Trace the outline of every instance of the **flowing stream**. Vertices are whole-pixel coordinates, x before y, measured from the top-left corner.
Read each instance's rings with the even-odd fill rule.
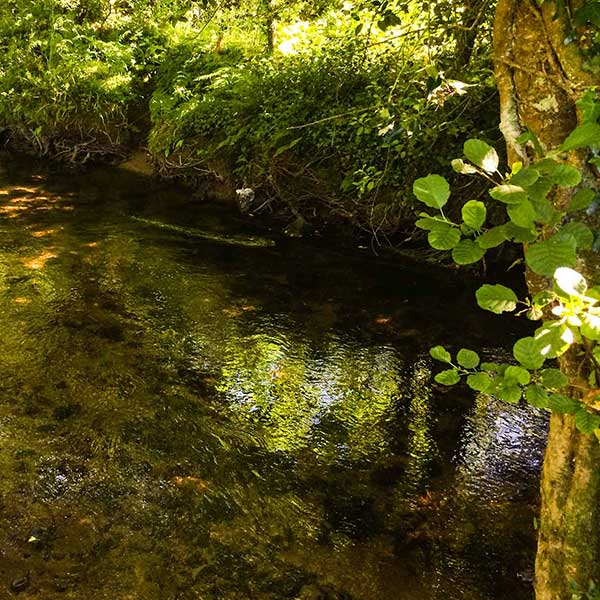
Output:
[[[37,165],[3,162],[0,186],[0,598],[103,600],[531,600],[537,485],[547,422],[542,413],[433,383],[429,346],[472,347],[489,359],[502,355],[518,334],[512,321],[479,312],[472,297],[476,284],[455,273],[404,261],[392,263],[332,240],[286,240],[247,225],[235,213],[197,203],[187,193],[114,168],[79,175],[56,175]]]

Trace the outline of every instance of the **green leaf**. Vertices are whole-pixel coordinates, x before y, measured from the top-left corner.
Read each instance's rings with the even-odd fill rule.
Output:
[[[561,164],[557,166],[552,175],[553,181],[558,185],[562,187],[573,187],[577,185],[581,182],[581,172],[574,167],[565,164]]]
[[[547,403],[549,409],[556,413],[573,414],[579,409],[580,405],[577,401],[567,396],[560,394],[552,394],[549,398]]]
[[[472,389],[476,391],[482,392],[486,392],[489,388],[491,384],[491,380],[490,376],[486,373],[476,373],[468,376],[466,380],[467,385]]]
[[[470,369],[474,369],[479,365],[480,359],[477,353],[473,351],[466,349],[460,349],[457,355],[457,360],[459,364],[465,368]]]
[[[464,265],[473,263],[478,261],[485,255],[485,250],[482,248],[475,242],[471,240],[462,240],[452,249],[452,257],[455,263],[459,265]]]
[[[454,385],[460,381],[460,376],[458,370],[454,369],[451,369],[440,372],[434,378],[437,383],[448,386]]]
[[[560,213],[553,208],[552,204],[546,197],[530,198],[530,201],[535,211],[535,220],[544,224],[548,224],[554,221]]]
[[[536,212],[533,206],[529,200],[525,200],[517,204],[512,204],[507,207],[507,213],[512,222],[518,226],[526,229],[530,228],[534,223],[536,216]]]
[[[565,323],[557,321],[544,322],[541,327],[536,330],[534,336],[536,340],[540,345],[540,352],[546,358],[556,358],[565,353],[576,340],[573,330]]]
[[[532,337],[525,337],[516,342],[513,347],[513,355],[520,364],[527,369],[538,369],[543,365],[545,358],[541,353],[541,346],[539,342]]]
[[[533,241],[537,238],[534,230],[528,229],[523,228],[518,226],[512,222],[505,223],[503,226],[506,237],[516,243],[528,243]]]
[[[450,188],[448,183],[445,178],[439,175],[432,174],[426,177],[415,180],[413,187],[413,192],[417,198],[431,208],[441,209],[447,202],[450,196]]]
[[[531,186],[540,178],[540,173],[532,167],[527,167],[514,174],[510,179],[510,184],[526,188]]]
[[[544,155],[544,150],[539,140],[535,135],[527,126],[525,132],[518,137],[515,141],[519,144],[525,144],[529,141],[533,145],[535,152],[538,157]]]
[[[517,296],[511,289],[499,284],[493,285],[485,284],[477,290],[476,295],[477,302],[480,307],[486,310],[499,314],[515,310],[518,300]]]
[[[583,189],[577,192],[572,199],[566,212],[575,212],[587,209],[595,198],[595,192],[591,189]]]
[[[582,407],[575,414],[575,423],[578,430],[582,433],[587,435],[591,434],[600,427],[600,415],[592,413]]]
[[[545,307],[556,299],[555,293],[547,290],[542,290],[534,295],[532,299],[533,304],[541,308]]]
[[[488,230],[481,235],[477,237],[475,241],[480,247],[484,249],[488,249],[496,247],[500,245],[507,240],[504,227],[502,226],[497,226]]]
[[[582,122],[596,122],[600,117],[600,104],[597,99],[597,92],[593,89],[588,89],[576,103],[581,112]]]
[[[513,380],[522,385],[526,385],[530,383],[531,376],[528,370],[521,367],[512,365],[507,367],[504,376],[506,379]]]
[[[587,313],[580,316],[582,323],[580,330],[582,335],[586,338],[591,340],[600,341],[600,317]]]
[[[527,195],[522,187],[509,184],[503,184],[492,188],[489,192],[490,196],[495,199],[506,204],[517,204],[527,200]]]
[[[591,249],[594,241],[594,235],[589,227],[583,223],[578,221],[572,221],[562,226],[558,234],[561,238],[564,234],[573,236],[575,240],[577,248],[584,249]]]
[[[510,381],[503,381],[498,387],[496,391],[496,395],[502,400],[509,403],[513,404],[517,403],[521,399],[522,393],[521,388],[517,385]]]
[[[568,151],[600,144],[600,126],[596,123],[585,123],[575,128],[564,141],[559,148],[562,151]]]
[[[438,218],[432,217],[427,215],[428,216],[423,216],[416,221],[415,225],[421,229],[430,231],[441,225],[445,225],[445,223]],[[425,215],[423,212],[422,215]]]
[[[487,211],[484,203],[476,200],[469,200],[462,208],[462,216],[464,223],[476,231],[480,230],[485,222],[487,214]]]
[[[428,235],[428,243],[434,248],[440,250],[450,250],[456,246],[460,241],[461,235],[459,230],[449,225],[440,224],[439,226],[431,230]]]
[[[535,407],[540,408],[547,408],[548,402],[549,397],[545,389],[538,385],[529,385],[525,391],[525,398],[529,404]]]
[[[439,361],[447,363],[451,363],[451,354],[442,346],[437,345],[429,350],[430,354],[432,358]]]
[[[503,373],[506,367],[505,365],[501,365],[497,363],[489,362],[482,362],[480,366],[481,369],[488,372]]]
[[[553,180],[549,177],[544,177],[540,178],[533,184],[527,188],[527,193],[530,200],[536,200],[546,198],[554,186]]]
[[[565,387],[568,383],[568,379],[564,373],[558,369],[552,368],[541,370],[540,375],[540,379],[543,386],[549,389],[559,389]]]
[[[471,165],[465,162],[461,159],[455,159],[451,161],[451,165],[454,171],[461,174],[472,174],[477,173],[477,169]]]
[[[525,253],[526,264],[536,273],[551,278],[558,267],[571,267],[575,266],[577,260],[575,239],[566,237],[558,238],[554,236],[548,240],[529,245]]]
[[[483,141],[476,139],[471,139],[466,141],[463,149],[466,157],[473,163],[487,172],[492,173],[496,172],[499,163],[499,159],[496,150]]]

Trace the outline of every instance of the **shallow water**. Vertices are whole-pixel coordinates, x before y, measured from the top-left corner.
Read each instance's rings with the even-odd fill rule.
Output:
[[[114,169],[77,176],[56,176],[36,167],[6,163],[0,183],[0,558],[0,598],[10,597],[22,577],[19,598],[109,600],[233,599],[372,600],[523,600],[531,598],[536,490],[546,425],[543,414],[433,384],[428,348],[437,343],[475,348],[491,359],[516,337],[512,322],[477,312],[472,299],[473,286],[455,274],[409,263],[393,264],[328,241],[283,240],[253,229],[226,211],[196,204],[184,193]]]

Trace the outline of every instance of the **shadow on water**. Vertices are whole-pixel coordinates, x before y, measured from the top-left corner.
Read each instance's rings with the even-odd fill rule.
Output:
[[[517,334],[503,319],[485,317],[473,307],[472,287],[453,274],[411,264],[393,265],[343,251],[339,246],[272,239],[221,210],[193,205],[184,193],[157,187],[117,170],[72,177],[52,176],[30,167],[5,172],[0,190],[0,509],[0,597],[146,600],[150,599],[453,600],[530,599],[534,546],[533,519],[546,422],[542,414],[433,384],[428,348],[437,343],[472,346],[491,358]]]

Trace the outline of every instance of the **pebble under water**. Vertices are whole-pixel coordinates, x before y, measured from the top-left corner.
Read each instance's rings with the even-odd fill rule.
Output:
[[[538,480],[546,430],[546,417],[533,409],[510,406],[462,388],[448,389],[433,383],[434,365],[427,352],[435,344],[476,349],[488,359],[502,356],[518,334],[512,321],[479,312],[473,298],[474,284],[454,273],[406,261],[392,263],[329,240],[285,240],[249,227],[236,214],[190,200],[189,194],[113,168],[75,176],[53,175],[39,166],[4,162],[0,187],[0,598],[114,600],[531,600]]]

